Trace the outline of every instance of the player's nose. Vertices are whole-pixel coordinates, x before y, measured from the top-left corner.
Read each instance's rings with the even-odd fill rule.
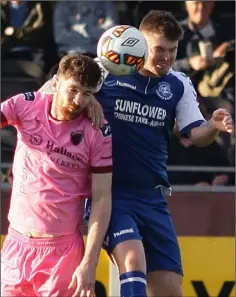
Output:
[[[73,101],[76,105],[80,105],[82,100],[82,93],[80,92],[78,92],[74,98]]]
[[[164,58],[165,62],[169,62],[171,58],[171,56],[169,52],[167,51],[165,54]]]

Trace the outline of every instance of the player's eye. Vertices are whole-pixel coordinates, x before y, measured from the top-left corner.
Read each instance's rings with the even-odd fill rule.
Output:
[[[162,52],[162,53],[166,51],[166,49],[162,47],[157,46],[155,49],[160,52]]]
[[[176,48],[173,48],[169,50],[170,53],[174,53],[176,50]]]
[[[90,92],[84,92],[84,95],[87,96],[91,96],[93,94]]]
[[[70,88],[68,89],[69,91],[70,92],[74,93],[77,92],[77,89],[73,88]]]

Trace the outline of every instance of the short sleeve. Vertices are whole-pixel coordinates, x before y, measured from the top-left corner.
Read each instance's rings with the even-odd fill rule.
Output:
[[[90,153],[90,161],[91,171],[94,173],[107,173],[112,172],[112,140],[111,127],[106,123],[103,127],[97,131],[95,137],[94,135],[93,144]]]
[[[178,127],[179,130],[182,135],[187,133],[193,128],[201,125],[205,120],[199,108],[199,104],[197,101],[197,94],[189,77],[188,77],[183,74],[179,73],[179,77],[181,80],[183,84],[183,88],[184,88],[183,94],[176,107],[176,119]]]
[[[36,96],[34,92],[28,92],[23,94],[19,94],[8,99],[2,103],[1,104],[1,111],[6,120],[8,125],[17,125],[21,120],[23,115],[35,99],[35,95]]]

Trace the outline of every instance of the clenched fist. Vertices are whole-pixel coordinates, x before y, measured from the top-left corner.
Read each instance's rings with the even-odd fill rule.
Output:
[[[210,120],[209,119],[209,124],[213,127],[220,130],[221,131],[225,131],[229,133],[232,133],[234,129],[233,122],[232,118],[229,112],[225,109],[224,109],[221,108],[214,111]]]

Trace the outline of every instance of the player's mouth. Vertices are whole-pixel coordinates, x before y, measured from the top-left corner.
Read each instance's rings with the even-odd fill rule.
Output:
[[[75,112],[79,111],[80,107],[76,106],[77,107],[73,106],[68,106],[68,110],[71,112]]]
[[[155,66],[158,68],[164,68],[169,67],[169,63],[159,63]]]

